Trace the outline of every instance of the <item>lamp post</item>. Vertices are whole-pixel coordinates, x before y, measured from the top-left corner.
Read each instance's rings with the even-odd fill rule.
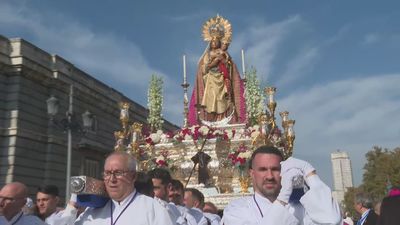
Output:
[[[68,199],[70,195],[70,184],[71,172],[72,150],[72,131],[79,131],[84,133],[92,127],[93,121],[93,116],[87,109],[82,115],[83,127],[84,129],[80,126],[78,122],[74,120],[73,113],[73,86],[71,83],[69,93],[69,103],[68,110],[66,113],[66,117],[58,121],[53,118],[57,115],[59,106],[59,102],[56,97],[52,96],[46,101],[48,114],[53,124],[57,125],[65,131],[67,132],[67,152],[66,185],[66,192],[65,199]]]

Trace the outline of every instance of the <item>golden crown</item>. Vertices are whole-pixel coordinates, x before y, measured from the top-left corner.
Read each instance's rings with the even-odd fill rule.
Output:
[[[212,40],[221,40],[221,42],[225,43],[229,43],[231,42],[232,30],[231,25],[228,20],[218,15],[215,17],[211,18],[207,21],[205,23],[203,26],[202,33],[204,40],[209,42]]]

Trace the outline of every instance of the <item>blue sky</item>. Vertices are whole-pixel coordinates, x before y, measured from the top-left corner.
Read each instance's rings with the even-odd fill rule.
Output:
[[[365,155],[374,145],[390,148],[399,147],[400,127],[400,23],[399,3],[395,1],[319,1],[315,0],[293,1],[215,1],[210,0],[196,1],[173,0],[165,1],[118,1],[78,0],[62,1],[40,0],[12,1],[0,0],[0,34],[9,38],[20,37],[49,52],[61,56],[99,80],[118,90],[143,105],[147,104],[147,90],[150,74],[156,74],[164,77],[164,117],[177,124],[182,124],[182,55],[187,54],[188,81],[193,82],[197,62],[206,45],[201,37],[201,27],[204,22],[218,13],[230,21],[233,28],[233,40],[229,52],[240,67],[240,49],[245,49],[247,69],[251,66],[256,68],[263,86],[277,86],[277,111],[289,110],[291,118],[296,120],[295,156],[310,161],[328,184],[332,184],[330,153],[338,149],[348,151],[352,160],[354,180],[356,185],[361,183]]]

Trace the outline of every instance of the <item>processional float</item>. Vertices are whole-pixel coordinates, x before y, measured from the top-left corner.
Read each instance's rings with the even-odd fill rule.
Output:
[[[137,160],[137,171],[148,171],[157,167],[168,169],[174,177],[180,180],[187,186],[195,187],[207,192],[206,197],[210,197],[227,196],[231,198],[245,194],[249,192],[250,180],[247,170],[247,164],[252,152],[258,147],[264,145],[273,146],[281,150],[285,158],[292,156],[295,137],[294,126],[295,120],[289,119],[289,111],[279,112],[281,119],[281,128],[279,128],[275,115],[277,104],[275,100],[276,87],[268,87],[264,88],[265,102],[264,110],[258,114],[258,123],[251,125],[246,122],[246,104],[243,96],[246,88],[246,79],[242,78],[227,50],[232,38],[232,30],[229,21],[218,15],[208,20],[203,26],[202,34],[205,41],[209,42],[206,50],[199,61],[198,69],[195,79],[192,96],[188,100],[188,87],[186,69],[186,55],[183,56],[183,113],[183,127],[175,132],[168,132],[158,131],[151,133],[143,133],[143,124],[131,120],[129,114],[129,102],[120,102],[120,115],[121,129],[114,132],[116,142],[114,151],[125,151],[135,156]],[[104,189],[98,181],[82,177],[72,177],[72,191],[76,193],[89,193],[86,182],[93,182],[96,194],[105,195]],[[212,107],[214,102],[208,102],[207,94],[211,93],[222,96],[217,103],[216,110]],[[243,77],[247,74],[244,68],[244,54],[242,50],[242,61]],[[217,111],[220,103],[224,111]],[[223,205],[228,202],[223,202],[218,205]],[[209,87],[220,86],[214,89]],[[212,189],[211,193],[206,189]]]

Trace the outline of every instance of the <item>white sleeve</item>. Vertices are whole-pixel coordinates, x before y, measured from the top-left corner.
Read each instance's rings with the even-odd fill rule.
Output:
[[[173,221],[167,209],[165,208],[155,200],[155,204],[153,204],[154,209],[153,207],[155,217],[152,225],[176,225],[176,221]]]
[[[330,188],[324,183],[320,179],[316,174],[306,178],[306,183],[310,186],[310,190],[306,192],[300,200],[301,203],[305,209],[305,215],[303,221],[304,225],[325,224],[333,225],[340,224],[342,220],[339,206],[337,202],[332,198],[332,194]]]
[[[61,225],[73,225],[76,219],[76,217],[78,213],[78,209],[77,209],[73,206],[69,204],[67,204],[67,207],[63,210],[62,215],[54,220],[54,224]]]

